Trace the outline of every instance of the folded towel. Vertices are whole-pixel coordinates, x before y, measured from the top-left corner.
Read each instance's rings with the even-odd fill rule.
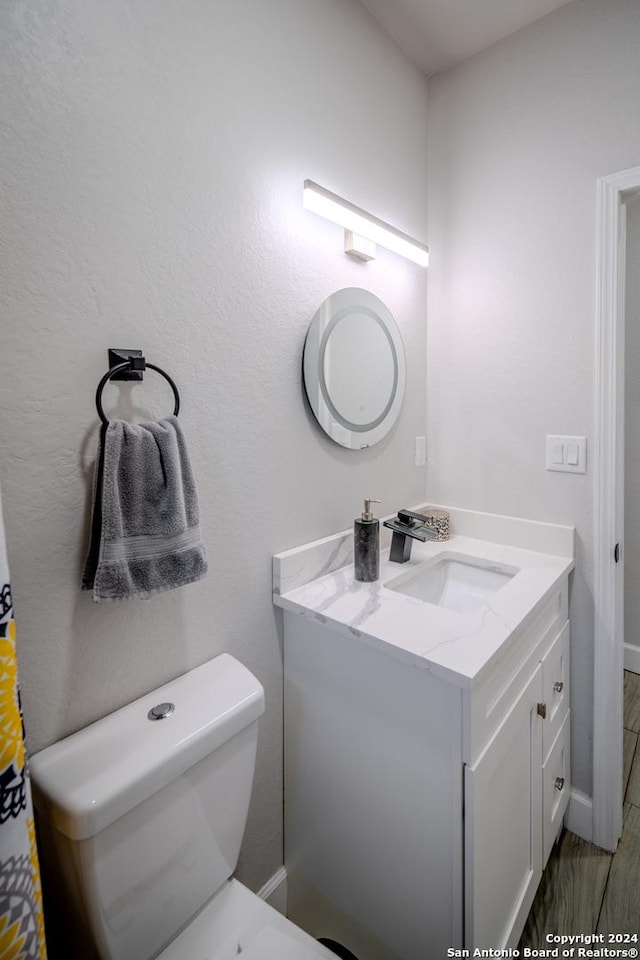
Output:
[[[95,479],[90,547],[84,569],[82,583],[83,589],[93,589],[93,600],[147,598],[161,591],[176,588],[203,578],[207,571],[206,551],[201,537],[197,496],[183,433],[176,417],[170,416],[160,421],[137,424],[114,420],[102,428]]]

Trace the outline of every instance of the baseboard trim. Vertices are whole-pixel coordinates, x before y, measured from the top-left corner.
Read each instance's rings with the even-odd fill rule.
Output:
[[[572,832],[589,843],[593,843],[593,802],[591,797],[576,789],[572,789],[569,802],[565,816],[565,826]]]
[[[626,643],[624,645],[624,669],[640,674],[640,647]]]
[[[283,864],[263,886],[259,891],[257,895],[272,907],[285,916],[287,912],[287,876],[286,869]]]

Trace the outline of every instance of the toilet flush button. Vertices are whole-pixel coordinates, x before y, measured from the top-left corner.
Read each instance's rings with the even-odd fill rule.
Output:
[[[170,702],[163,702],[152,707],[148,713],[148,718],[151,720],[160,720],[169,717],[175,710],[175,705]]]

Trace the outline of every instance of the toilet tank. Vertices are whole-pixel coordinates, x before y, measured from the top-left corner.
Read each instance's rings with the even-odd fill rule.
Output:
[[[264,690],[255,677],[232,656],[225,653],[31,757],[30,770],[41,835],[45,878],[55,901],[49,914],[59,926],[58,937],[65,955],[104,960],[148,960],[173,938],[228,879],[235,869],[245,826],[254,772],[258,719],[264,709]],[[173,703],[174,709],[165,719],[149,720],[149,710],[161,703]]]

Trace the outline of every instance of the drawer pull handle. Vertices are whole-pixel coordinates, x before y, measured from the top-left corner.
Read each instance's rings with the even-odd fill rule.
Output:
[[[547,712],[547,708],[546,703],[542,702],[537,702],[537,713],[542,719],[546,719]]]
[[[563,788],[565,783],[565,778],[563,777],[556,777],[555,780],[554,784],[555,788],[559,791],[562,791]]]
[[[564,685],[563,681],[558,681],[554,683],[554,691],[558,693],[562,692]]]

